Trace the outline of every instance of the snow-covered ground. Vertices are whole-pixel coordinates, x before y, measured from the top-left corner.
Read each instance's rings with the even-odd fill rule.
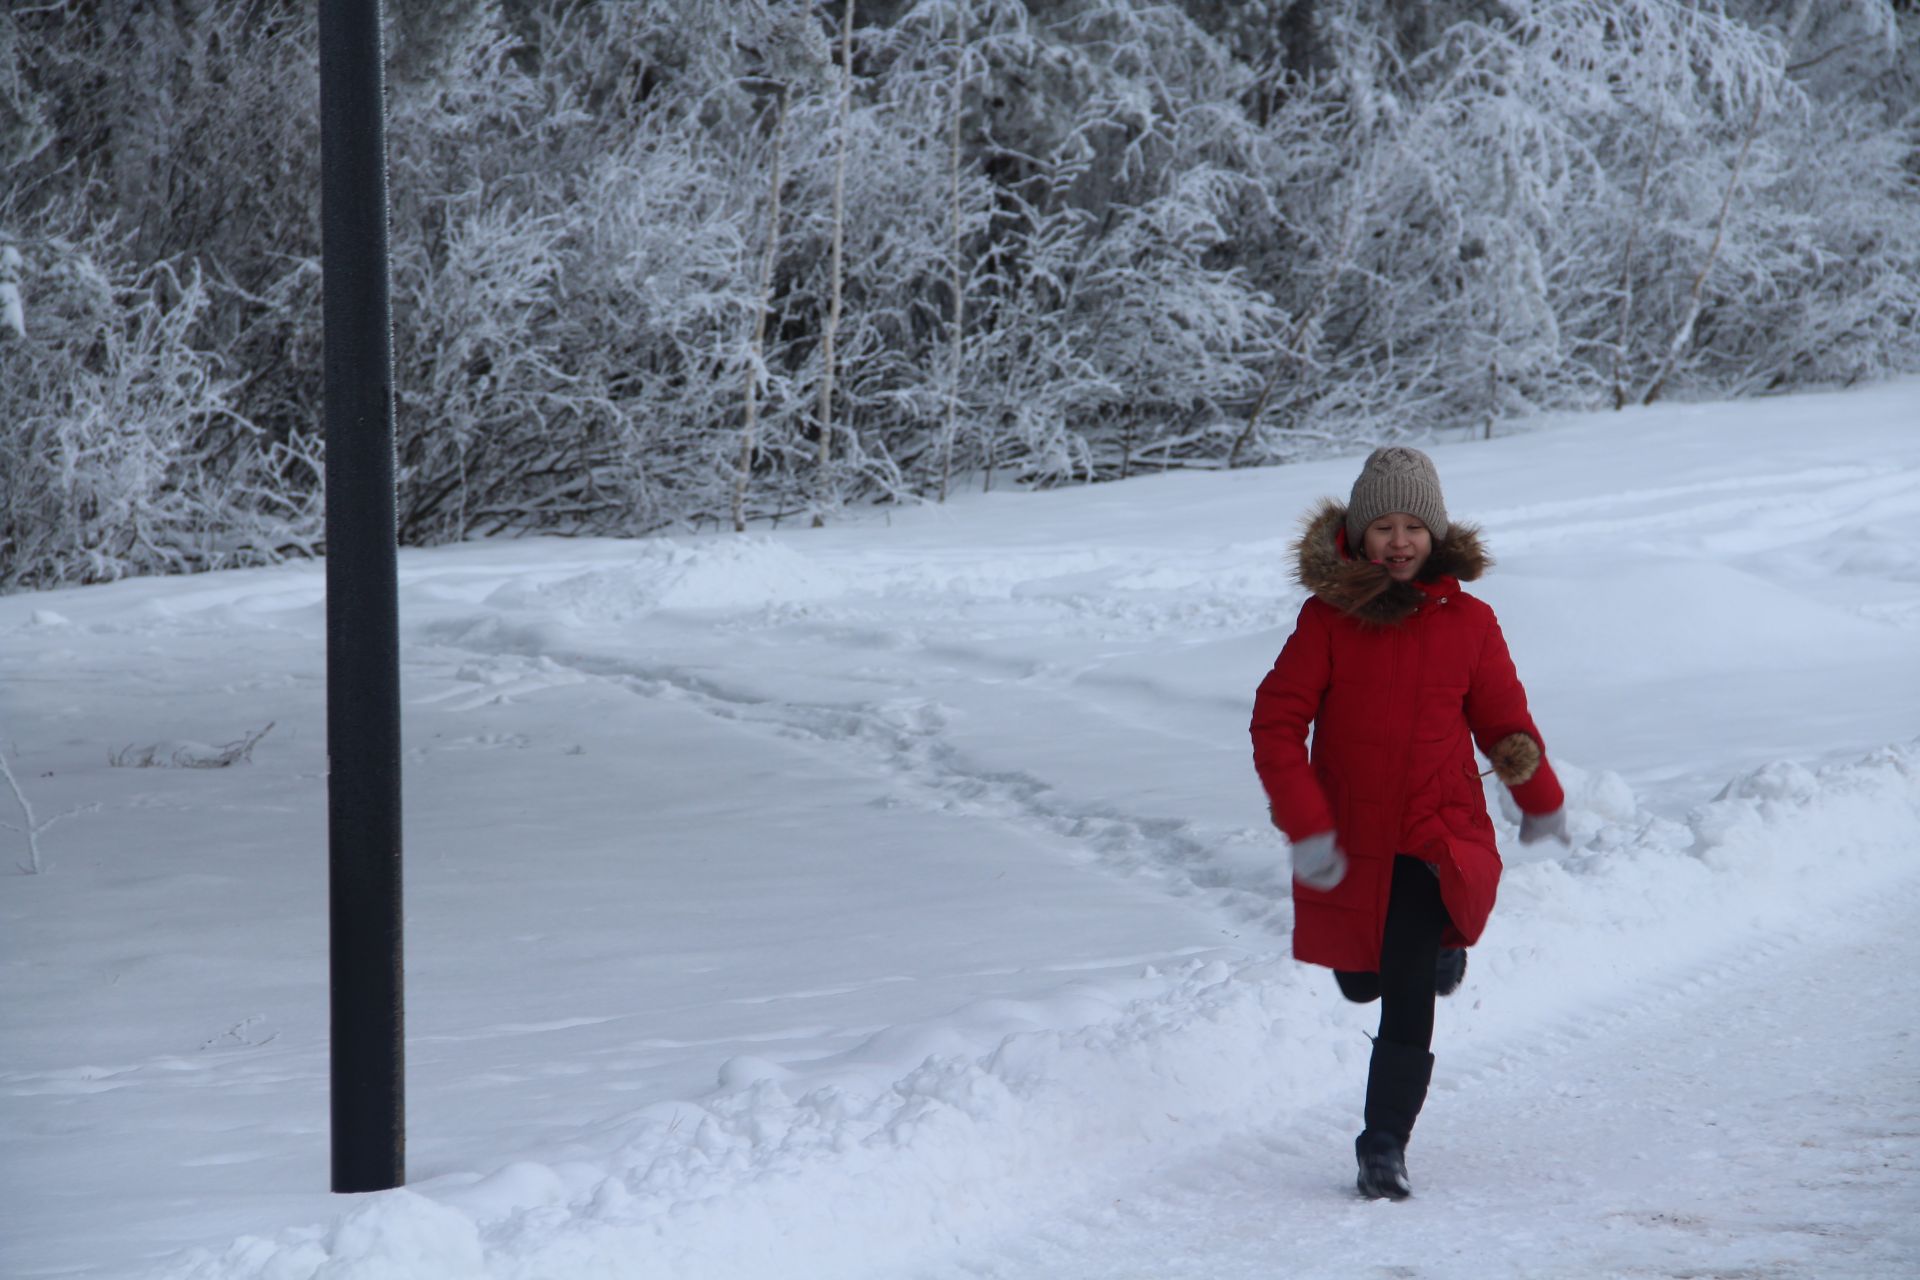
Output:
[[[629,542],[519,541],[404,553],[410,1188],[362,1197],[328,1195],[322,570],[316,564],[0,598],[0,745],[37,822],[42,873],[0,875],[0,1275],[187,1280],[520,1277],[1907,1276],[1920,1274],[1920,941],[1920,383],[1834,394],[1557,419],[1499,440],[1434,447],[1454,517],[1481,521],[1499,565],[1475,590],[1497,607],[1572,800],[1573,851],[1511,848],[1501,904],[1461,992],[1441,1007],[1435,1089],[1410,1154],[1419,1195],[1404,1206],[1354,1201],[1350,1161],[1372,1016],[1286,956],[1285,844],[1268,826],[1245,739],[1251,696],[1299,607],[1286,548],[1312,500],[1345,493],[1358,460],[962,501],[811,530]],[[272,724],[246,763],[210,770],[181,765]],[[25,832],[0,829],[6,871],[31,860]],[[28,826],[10,789],[0,789],[0,822]]]

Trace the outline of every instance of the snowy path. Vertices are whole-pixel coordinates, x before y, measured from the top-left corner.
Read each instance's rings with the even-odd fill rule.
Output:
[[[921,1273],[923,1280],[1263,1278],[1362,1277],[1481,1280],[1497,1277],[1784,1277],[1910,1278],[1920,1272],[1920,1006],[1913,975],[1920,970],[1920,880],[1912,880],[1792,935],[1769,938],[1606,1007],[1577,1009],[1532,1037],[1458,1049],[1438,1061],[1434,1091],[1409,1156],[1418,1194],[1407,1204],[1365,1203],[1351,1196],[1346,1146],[1358,1115],[1328,1114],[1279,1131],[1238,1139],[1106,1190],[1099,1202],[992,1252]]]
[[[1361,1257],[1446,1278],[1645,1266],[1649,1275],[1920,1275],[1911,1210],[1914,1073],[1873,1075],[1916,1019],[1910,993],[1859,986],[1917,968],[1907,921],[1920,917],[1920,451],[1920,384],[1573,419],[1489,443],[1436,444],[1451,507],[1487,525],[1500,565],[1476,590],[1497,607],[1569,790],[1573,849],[1517,847],[1511,811],[1495,809],[1508,871],[1464,1001],[1446,1006],[1437,1098],[1415,1145],[1416,1205],[1360,1206],[1345,1197],[1370,1017],[1287,957],[1286,861],[1247,758],[1247,706],[1300,605],[1287,554],[1297,512],[1351,484],[1353,459],[964,501],[746,537],[480,542],[401,557],[407,837],[408,1189],[358,1198],[327,1193],[324,572],[317,563],[0,598],[0,747],[41,818],[45,874],[0,876],[0,1276],[68,1280],[901,1280],[905,1277],[1362,1275]],[[244,769],[117,767],[128,747],[227,741],[275,725]],[[1871,966],[1846,951],[1861,899],[1885,927]],[[1693,1155],[1719,1140],[1742,1182],[1722,1194]],[[1804,951],[1807,986],[1769,993],[1768,973]],[[1577,1163],[1536,1157],[1572,1143],[1596,1149]],[[0,857],[23,858],[20,833],[0,830]]]

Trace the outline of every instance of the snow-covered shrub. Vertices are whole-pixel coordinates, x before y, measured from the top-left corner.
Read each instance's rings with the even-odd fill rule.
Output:
[[[1736,24],[1660,0],[1514,5],[1492,17],[1465,12],[1414,42],[1358,4],[1324,10],[1334,72],[1290,88],[1268,119],[1282,173],[1280,226],[1261,266],[1284,273],[1295,245],[1318,262],[1297,285],[1278,274],[1269,283],[1295,314],[1301,339],[1283,344],[1282,360],[1293,368],[1271,399],[1273,412],[1334,435],[1425,429],[1442,423],[1485,422],[1538,407],[1596,402],[1615,363],[1621,306],[1636,289],[1659,296],[1661,306],[1639,298],[1634,331],[1671,338],[1726,185],[1726,161],[1753,104],[1778,91],[1779,62],[1769,41]],[[1651,150],[1662,171],[1654,212],[1634,195]]]
[[[1237,265],[1234,220],[1255,185],[1246,175],[1259,137],[1237,105],[1245,78],[1222,46],[1174,6],[1124,4],[1068,6],[1044,27],[1015,5],[979,5],[969,51],[978,61],[979,106],[966,122],[982,141],[989,213],[967,242],[967,328],[962,399],[975,414],[963,446],[964,467],[1044,483],[1125,475],[1138,468],[1220,461],[1231,442],[1237,406],[1250,398],[1257,379],[1249,358],[1277,317],[1267,294]]]
[[[1530,412],[1844,382],[1920,367],[1920,21],[1887,0],[1816,6],[1801,0],[1446,0],[1387,6],[1361,0],[860,0],[848,75],[829,37],[843,9],[812,0],[457,0],[389,8],[389,136],[401,537],[414,543],[518,532],[623,533],[791,517],[848,503],[939,498],[961,483],[1066,483],[1156,468],[1276,462]],[[232,562],[311,546],[322,384],[315,11],[296,0],[124,7],[53,1],[0,11],[0,240],[22,254],[18,282],[0,273],[0,358],[10,362],[0,451],[27,457],[27,422],[85,440],[89,553],[27,475],[10,478],[6,585]],[[256,533],[154,552],[113,513],[152,512],[157,457],[251,466],[244,478],[161,485],[173,519]],[[50,281],[84,257],[103,281],[79,330],[117,337],[68,350],[79,293]],[[154,427],[142,446],[115,406],[138,402]],[[99,465],[106,438],[131,460]]]
[[[210,295],[197,270],[181,276],[167,263],[138,273],[121,265],[97,236],[91,244],[53,240],[28,244],[25,287],[34,299],[34,322],[26,337],[0,343],[0,589],[53,586],[147,573],[183,572],[268,562],[314,552],[321,535],[317,448],[307,434],[276,441],[232,409],[236,380],[203,344],[202,325]]]
[[[1920,137],[1920,24],[1885,0],[1839,5],[1796,4],[1785,0],[1745,0],[1729,6],[1736,15],[1776,36],[1785,54],[1787,76],[1799,93],[1793,108],[1771,117],[1757,142],[1750,194],[1737,206],[1735,224],[1745,252],[1721,282],[1720,299],[1701,316],[1699,346],[1715,358],[1699,388],[1702,393],[1744,393],[1796,386],[1841,384],[1913,369],[1920,346]]]
[[[172,740],[138,746],[131,744],[109,754],[108,765],[114,768],[216,769],[251,763],[252,750],[275,726],[270,720],[263,728],[243,734],[241,738],[222,744],[210,744],[189,740]]]

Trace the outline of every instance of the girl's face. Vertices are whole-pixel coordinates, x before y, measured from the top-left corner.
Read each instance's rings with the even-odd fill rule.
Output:
[[[1364,534],[1364,554],[1368,560],[1382,564],[1395,581],[1409,581],[1418,574],[1433,550],[1431,533],[1420,520],[1409,514],[1396,512],[1384,516],[1370,523]]]

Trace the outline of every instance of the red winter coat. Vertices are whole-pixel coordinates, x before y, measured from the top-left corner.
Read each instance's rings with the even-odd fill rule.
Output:
[[[1444,945],[1470,945],[1480,937],[1494,903],[1502,866],[1484,799],[1474,744],[1488,755],[1524,813],[1549,814],[1564,803],[1494,612],[1459,586],[1480,576],[1489,562],[1474,527],[1454,523],[1413,582],[1393,583],[1384,568],[1347,554],[1344,507],[1328,501],[1311,520],[1298,546],[1300,582],[1312,592],[1271,672],[1258,688],[1251,727],[1255,765],[1277,826],[1294,842],[1332,829],[1349,860],[1348,874],[1329,892],[1294,883],[1294,954],[1301,960],[1349,971],[1378,970],[1394,856],[1411,854],[1434,867],[1452,924]]]

